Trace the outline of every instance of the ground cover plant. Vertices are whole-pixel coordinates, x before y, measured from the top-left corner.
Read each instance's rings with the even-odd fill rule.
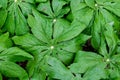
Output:
[[[120,80],[120,0],[0,0],[0,80]]]

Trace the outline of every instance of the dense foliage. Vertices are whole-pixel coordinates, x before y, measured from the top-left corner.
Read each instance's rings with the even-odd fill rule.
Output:
[[[0,0],[0,80],[120,80],[120,0]]]

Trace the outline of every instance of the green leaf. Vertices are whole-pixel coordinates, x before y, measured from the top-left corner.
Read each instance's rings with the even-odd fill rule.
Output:
[[[7,6],[7,2],[9,1],[5,0],[0,0],[0,6],[4,8],[4,10]],[[0,19],[1,19],[1,18],[0,17]]]
[[[6,61],[0,61],[0,72],[4,75],[8,77],[17,77],[21,80],[29,80],[28,76],[25,70],[18,65],[12,62]]]
[[[99,4],[103,4],[109,0],[94,0]]]
[[[83,4],[83,0],[75,0],[77,1],[71,0],[71,4],[70,4],[72,12],[75,12],[83,8],[87,7],[87,6],[84,2]]]
[[[104,21],[104,19],[101,13],[97,11],[96,12],[94,23],[91,31],[92,35],[91,43],[92,45],[95,49],[99,49],[101,41],[101,38],[100,40],[102,33],[103,35],[102,31],[102,27],[103,29],[102,24],[105,24],[101,21]]]
[[[53,37],[58,40],[59,40],[59,39],[65,30],[67,30],[70,25],[70,24],[67,20],[63,19],[56,19],[56,23],[54,25],[54,30]]]
[[[46,73],[41,70],[40,71],[36,70],[31,78],[31,80],[45,80],[46,78]]]
[[[75,75],[74,79],[71,80],[82,80],[81,74],[75,74]]]
[[[92,8],[94,8],[95,2],[95,0],[85,0],[86,4]]]
[[[104,33],[108,46],[110,49],[109,53],[110,52],[114,52],[112,51],[115,50],[117,43],[118,38],[117,37],[114,32],[113,27],[113,23],[115,22],[111,22],[105,25],[106,29],[105,33]]]
[[[45,52],[48,47],[45,45],[46,44],[42,42],[37,39],[36,37],[29,33],[26,34],[22,36],[15,36],[12,38],[15,44],[20,46],[26,50],[27,51],[33,54],[34,55],[39,53],[45,50]]]
[[[102,60],[102,56],[99,55],[93,52],[91,52],[79,51],[76,55],[74,62],[89,61],[91,60],[92,61],[101,61]]]
[[[46,2],[48,0],[36,0],[36,2]]]
[[[99,51],[100,55],[101,54],[106,58],[108,58],[109,54],[108,53],[106,44],[105,39],[103,36],[103,34],[100,39],[101,39],[101,40]]]
[[[27,27],[27,22],[25,18],[21,12],[19,8],[17,8],[16,13],[17,17],[16,15],[16,26],[15,31],[16,35],[19,35],[27,33],[29,30],[28,25]]]
[[[43,77],[41,79],[45,77],[47,77],[45,75],[46,73],[40,69],[41,65],[44,65],[42,64],[42,60],[43,60],[45,55],[49,53],[51,51],[43,51],[43,53],[42,51],[40,55],[38,52],[35,56],[34,54],[34,60],[30,60],[28,63],[26,68],[28,72],[30,78],[31,76],[31,79],[37,79],[35,78],[40,79],[41,75]],[[41,74],[41,72],[42,72],[42,73]],[[39,74],[39,75],[38,76],[38,74]],[[43,80],[44,80],[45,79],[43,79]]]
[[[19,3],[19,5],[22,11],[23,15],[28,16],[28,13],[29,15],[32,11],[33,6],[32,3],[35,1],[33,0],[30,1],[30,0],[27,1],[27,0],[24,1],[26,2],[23,2]],[[30,4],[30,3],[31,3],[32,4]]]
[[[85,44],[87,40],[91,38],[92,37],[84,34],[81,34],[79,35],[75,38],[68,41],[65,41],[59,44],[59,47],[60,45],[62,49],[66,51],[75,53],[76,52],[81,49],[80,45],[84,45]]]
[[[53,10],[56,14],[57,13],[62,9],[62,5],[63,7],[66,3],[66,1],[60,0],[53,0],[52,3]]]
[[[46,14],[47,14],[47,16],[53,17],[54,16],[52,10],[51,11],[50,1],[48,0],[48,1],[44,3],[40,3],[37,8],[38,10]]]
[[[4,60],[10,61],[17,62],[20,61],[18,62],[32,59],[34,58],[28,53],[23,50],[20,49],[16,47],[11,47],[13,48],[10,48],[4,51],[0,54],[0,57],[3,57],[3,61]]]
[[[106,64],[102,63],[103,64],[99,64],[93,67],[87,71],[83,77],[84,80],[95,80],[106,79],[108,77],[107,73],[104,68],[106,67]]]
[[[118,18],[114,15],[112,14],[108,11],[104,9],[100,9],[100,11],[103,16],[105,20],[105,23],[109,23],[114,22],[114,24],[113,24],[116,30],[119,30],[119,26],[120,24]],[[108,19],[108,17],[109,17],[109,18]]]
[[[62,0],[52,0],[51,2],[48,0],[48,1],[44,3],[40,3],[37,9],[41,12],[47,14],[46,16],[49,18],[55,19],[53,18],[58,18],[62,17],[70,11],[70,8],[67,6],[68,7],[64,6],[68,3],[66,1]]]
[[[63,0],[53,0],[52,3],[53,11],[55,16],[61,16],[61,17],[65,14],[69,12],[70,9],[68,7],[64,8],[66,7],[63,8],[63,6],[67,4],[67,2]]]
[[[93,14],[94,10],[88,7],[87,6],[86,4],[79,1],[78,2],[78,3],[75,4],[74,2],[75,1],[71,2],[71,6],[73,15],[73,17],[83,23],[87,26],[88,26],[93,17]],[[84,15],[84,16],[83,17],[83,15]],[[77,2],[77,1],[76,1],[76,2]]]
[[[58,50],[57,53],[58,51],[57,58],[61,61],[66,65],[68,65],[72,62],[74,55],[73,53],[65,51],[66,50]]]
[[[35,26],[36,22],[36,21],[32,15],[28,15],[28,17],[27,21],[30,27],[31,27]]]
[[[32,28],[32,32],[34,35],[36,37],[40,40],[46,43],[48,43],[51,38],[52,34],[52,23],[49,23],[51,22],[45,19],[35,10],[33,10],[33,15],[35,16],[34,20],[36,21],[34,21],[35,23],[34,27],[31,23],[29,23],[31,28]],[[30,18],[32,18],[31,16]]]
[[[7,11],[5,10],[0,10],[0,28],[3,26],[7,17]],[[4,15],[3,16],[3,14],[4,14]]]
[[[15,29],[15,23],[14,12],[10,12],[10,14],[9,12],[6,20],[5,25],[3,28],[4,30],[8,30],[13,36]]]
[[[69,66],[71,71],[75,73],[84,73],[85,72],[90,68],[102,62],[102,57],[101,56],[96,54],[97,53],[90,52],[80,51],[76,54],[75,58],[74,63]]]
[[[114,80],[119,80],[120,78],[120,76],[119,69],[115,68],[116,69],[111,69],[109,70],[110,76],[111,79]]]
[[[120,9],[120,2],[118,1],[114,1],[113,3],[109,2],[107,2],[104,4],[104,8],[105,8],[110,11],[114,13],[116,15],[120,17],[120,13],[119,15]]]
[[[49,76],[56,79],[65,80],[71,80],[73,77],[72,73],[57,59],[53,57],[47,56],[46,57],[45,63],[46,61],[45,65],[42,65],[41,69],[46,71],[47,73],[48,75],[49,73]]]
[[[30,60],[27,64],[26,68],[28,72],[29,77],[30,77],[34,76],[32,75],[37,73],[34,73],[36,64],[37,64],[36,57],[34,57],[34,60]]]
[[[2,80],[2,76],[0,72],[0,80]]]
[[[5,33],[5,34],[0,35],[0,52],[12,46],[12,42],[9,37],[9,33]]]
[[[69,24],[66,25],[66,23],[64,23],[65,25],[64,26],[65,26],[65,29],[62,29],[62,26],[61,29],[59,29],[60,26],[63,24],[62,22],[64,22],[60,20],[58,23],[56,22],[57,25],[55,25],[55,28],[56,28],[55,30],[56,30],[57,33],[54,33],[54,34],[57,34],[58,37],[58,33],[60,35],[58,39],[58,42],[65,41],[67,40],[73,39],[74,37],[78,36],[86,27],[85,24],[84,24],[76,20],[71,23],[71,26],[69,27]],[[60,31],[58,32],[58,30],[61,30],[61,32]],[[56,28],[57,26],[58,28]],[[68,27],[69,27],[69,30]],[[64,30],[64,31],[63,31]],[[61,33],[61,34],[60,34]]]
[[[25,0],[25,2],[34,3],[36,1],[32,0]]]
[[[28,15],[29,14],[32,12],[33,5],[32,4],[33,0],[28,0],[30,1],[26,0],[28,1],[24,0],[26,1],[17,0],[16,2],[16,0],[14,1],[12,0],[8,2],[9,6],[8,4],[8,16],[6,20],[5,28],[2,30],[7,31],[9,31],[12,35],[16,34],[17,35],[21,35],[26,33],[30,31],[29,30],[27,23],[26,18]]]
[[[41,43],[36,37],[29,33],[26,34],[22,36],[15,36],[12,38],[15,43],[15,44],[20,45],[22,45],[24,47],[30,47],[40,45],[42,45],[42,41]]]
[[[112,56],[112,61],[120,63],[120,53],[117,54]]]

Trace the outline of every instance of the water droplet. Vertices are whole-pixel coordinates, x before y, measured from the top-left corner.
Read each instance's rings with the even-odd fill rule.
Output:
[[[110,62],[110,59],[107,59],[106,62]]]
[[[96,8],[98,5],[99,4],[95,4]]]
[[[17,0],[14,0],[14,2],[17,2]]]
[[[51,50],[54,49],[54,46],[51,46],[50,48]]]
[[[55,19],[53,19],[53,23],[54,23],[58,20]]]

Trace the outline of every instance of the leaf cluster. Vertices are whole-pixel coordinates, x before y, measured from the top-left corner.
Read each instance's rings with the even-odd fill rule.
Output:
[[[0,0],[0,80],[58,80],[120,80],[120,22],[120,0]]]

